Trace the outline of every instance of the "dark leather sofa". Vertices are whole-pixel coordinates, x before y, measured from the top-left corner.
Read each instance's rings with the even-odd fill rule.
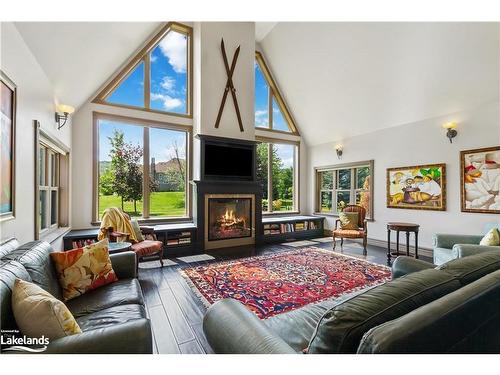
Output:
[[[113,267],[118,277],[118,281],[99,288],[67,302],[67,306],[76,319],[83,333],[52,340],[44,353],[93,353],[97,354],[110,353],[152,353],[152,335],[150,322],[146,315],[143,296],[136,272],[136,258],[133,251],[110,255]],[[62,300],[62,294],[49,253],[53,250],[47,242],[35,241],[19,246],[17,240],[12,239],[0,245],[0,270],[1,330],[18,330],[11,308],[11,289],[17,277],[37,284],[57,298]]]
[[[234,299],[224,299],[211,306],[204,317],[203,329],[211,346],[216,353],[254,353],[258,354],[285,353],[500,353],[500,251],[493,251],[454,260],[440,266],[406,257],[398,257],[393,265],[393,279],[384,284],[357,292],[338,300],[333,299],[261,320],[243,305]]]

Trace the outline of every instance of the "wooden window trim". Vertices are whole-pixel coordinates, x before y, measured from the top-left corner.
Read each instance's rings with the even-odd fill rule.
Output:
[[[300,136],[294,119],[290,112],[272,75],[261,52],[255,50],[255,58],[264,77],[269,87],[268,101],[269,121],[269,128],[260,127],[256,127],[256,129],[273,132],[284,134],[291,134]],[[272,129],[272,100],[274,97],[290,129],[290,132]]]
[[[35,132],[34,137],[34,160],[35,164],[34,173],[34,184],[35,188],[34,201],[35,212],[34,213],[34,237],[36,240],[42,238],[47,238],[62,227],[61,220],[62,216],[68,216],[68,213],[63,215],[63,210],[68,210],[68,203],[62,202],[61,189],[62,182],[61,179],[61,156],[66,156],[69,152],[66,146],[51,137],[41,129],[39,121],[34,120],[34,128]],[[40,191],[47,191],[47,198],[48,203],[45,215],[45,219],[47,224],[45,228],[40,229]],[[51,224],[52,200],[51,191],[57,191],[56,223]],[[50,159],[51,153],[55,159],[54,166],[56,167],[55,186],[51,178],[52,166]],[[44,148],[45,155],[43,170],[41,170],[39,161],[41,148]],[[40,174],[44,173],[43,185],[40,184]]]
[[[268,211],[262,211],[263,216],[282,215],[299,214],[300,212],[300,160],[300,142],[298,141],[275,139],[277,138],[256,137],[256,141],[268,144]],[[293,185],[293,209],[289,211],[273,211],[272,206],[272,193],[273,189],[272,184],[272,144],[285,144],[294,146]]]
[[[116,107],[132,109],[161,114],[167,114],[173,116],[185,118],[193,118],[193,29],[189,26],[175,22],[169,22],[164,25],[129,61],[104,87],[91,102],[93,103],[112,106]],[[186,107],[187,113],[179,113],[156,110],[150,108],[150,53],[157,45],[170,31],[178,32],[186,35],[188,43],[187,54],[187,93],[186,97],[187,101]],[[122,104],[106,102],[106,98],[113,93],[116,88],[128,77],[141,62],[144,62],[144,106],[140,107]]]
[[[346,191],[350,191],[350,199],[352,203],[356,198],[356,192],[366,190],[357,188],[356,173],[357,168],[369,166],[370,170],[370,214],[366,219],[370,221],[374,221],[374,204],[373,200],[374,196],[373,192],[374,186],[374,160],[365,161],[318,167],[314,168],[316,189],[315,200],[315,215],[330,216],[338,217],[337,206],[337,192]],[[345,189],[337,189],[338,171],[344,169],[350,169],[351,177],[351,187],[349,190]],[[324,191],[332,192],[332,208],[331,212],[321,212],[321,192]],[[321,172],[325,172],[327,171],[333,171],[333,189],[321,189]]]
[[[174,124],[166,122],[112,114],[93,111],[93,153],[92,214],[91,225],[100,225],[100,219],[98,213],[98,194],[99,172],[98,164],[99,160],[99,120],[111,120],[138,126],[149,129],[153,128],[182,131],[186,132],[186,155],[187,159],[186,189],[186,215],[177,217],[149,218],[139,218],[138,223],[157,223],[184,222],[192,220],[192,196],[193,186],[189,183],[193,178],[192,172],[193,170],[193,152],[192,148],[193,140],[193,130],[191,126],[186,125]],[[145,183],[143,179],[143,214],[147,212],[144,209],[146,200],[149,207],[149,197],[145,198],[145,192],[150,188],[144,189]],[[149,159],[149,150],[143,154],[143,164],[149,170],[149,160],[146,161],[146,155]],[[149,139],[149,130],[143,132],[144,140],[144,145]]]

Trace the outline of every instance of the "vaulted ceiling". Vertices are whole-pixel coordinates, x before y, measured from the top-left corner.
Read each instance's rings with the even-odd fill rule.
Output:
[[[256,38],[303,136],[308,144],[319,144],[476,107],[488,101],[499,100],[500,82],[500,27],[497,23],[292,23],[261,22],[256,24]],[[21,35],[46,73],[53,85],[57,96],[62,102],[78,107],[93,95],[101,86],[141,45],[159,27],[160,23],[93,22],[89,23],[30,23],[15,23]]]
[[[414,122],[477,107],[483,103],[499,100],[500,46],[500,29],[498,23],[278,23],[267,34],[260,43],[269,65],[294,116],[301,133],[309,145],[324,143],[371,132],[381,129]]]
[[[56,96],[61,102],[77,107],[81,105],[103,85],[110,77],[144,42],[161,24],[154,22],[139,23],[135,22],[16,22],[15,26],[32,52],[53,85]]]

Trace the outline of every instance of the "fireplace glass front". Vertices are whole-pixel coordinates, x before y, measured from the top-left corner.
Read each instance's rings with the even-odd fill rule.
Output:
[[[208,198],[208,240],[211,241],[250,237],[252,236],[252,198]]]

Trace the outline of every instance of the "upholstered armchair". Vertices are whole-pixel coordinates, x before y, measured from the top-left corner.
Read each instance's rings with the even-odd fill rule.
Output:
[[[363,254],[366,255],[367,253],[366,247],[367,245],[367,229],[366,210],[364,207],[356,205],[346,205],[342,212],[358,212],[358,229],[343,229],[339,227],[340,219],[336,219],[335,223],[335,227],[333,233],[333,250],[336,246],[336,238],[341,238],[341,249],[343,245],[344,238],[350,238],[348,239],[359,238],[363,238]]]
[[[101,233],[105,233],[110,242],[131,242],[131,249],[136,255],[138,265],[140,260],[144,257],[157,256],[160,261],[161,266],[163,267],[163,243],[157,240],[153,227],[143,226],[139,226],[136,220],[132,221],[129,215],[114,207],[104,211],[101,226]],[[119,226],[120,230],[116,230]]]

